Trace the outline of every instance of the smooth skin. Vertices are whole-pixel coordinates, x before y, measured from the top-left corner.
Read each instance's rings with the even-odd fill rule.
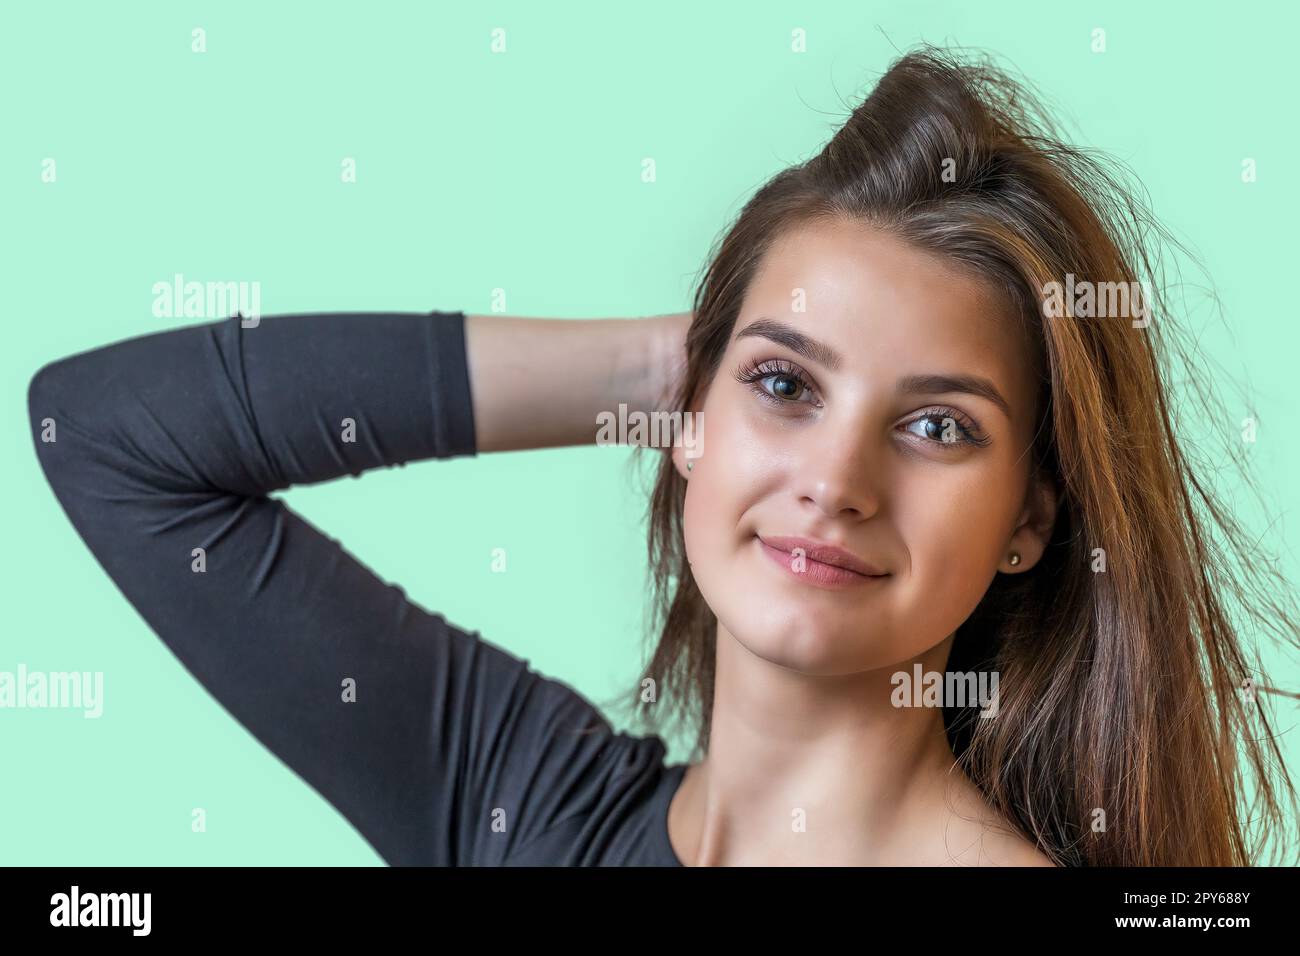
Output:
[[[1057,503],[1055,488],[1028,473],[1036,377],[1027,344],[991,287],[941,259],[856,222],[804,226],[772,245],[750,287],[716,377],[690,407],[704,416],[703,453],[688,472],[684,448],[673,449],[674,464],[686,479],[685,546],[700,590],[718,619],[716,680],[709,753],[688,769],[667,814],[670,843],[686,865],[1054,865],[989,807],[979,790],[956,767],[939,708],[893,706],[895,672],[944,671],[956,628],[971,614],[997,573],[1022,573],[1037,564],[1049,538]],[[467,315],[467,342],[481,451],[593,442],[598,412],[617,409],[620,400],[645,410],[663,409],[668,386],[679,372],[688,313],[640,320],[546,320]],[[880,581],[837,591],[815,587],[777,567],[760,549],[756,535],[801,535],[838,544],[890,573]],[[978,376],[992,383],[1007,405],[963,391],[900,391],[904,377],[933,374]],[[837,368],[762,335],[741,334],[760,319],[780,323],[838,354]],[[736,375],[756,365],[764,377],[742,384]],[[549,368],[569,369],[560,382]]]

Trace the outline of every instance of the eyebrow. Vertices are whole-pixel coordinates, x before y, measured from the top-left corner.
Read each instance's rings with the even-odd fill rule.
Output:
[[[967,374],[917,374],[907,376],[900,380],[898,390],[900,394],[928,394],[961,393],[984,398],[998,407],[1008,418],[1012,417],[1010,405],[992,381],[985,377]],[[737,332],[736,339],[755,337],[763,338],[784,346],[831,371],[839,371],[844,364],[841,355],[831,347],[808,336],[791,325],[769,318],[761,318]]]
[[[737,332],[736,340],[751,336],[764,338],[784,346],[801,355],[824,366],[831,371],[840,371],[843,361],[839,353],[829,346],[814,339],[785,323],[770,318],[761,318]]]
[[[939,374],[908,375],[899,382],[899,394],[964,393],[987,399],[999,408],[1009,420],[1013,417],[1009,404],[990,380],[978,376],[962,374],[953,375]]]

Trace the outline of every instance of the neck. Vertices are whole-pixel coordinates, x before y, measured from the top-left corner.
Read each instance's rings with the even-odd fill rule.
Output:
[[[893,676],[919,662],[925,672],[944,670],[953,635],[916,658],[880,669],[839,676],[809,676],[758,658],[718,624],[717,661],[708,757],[688,770],[669,810],[669,833],[677,854],[687,865],[873,865],[932,851],[935,825],[949,784],[970,785],[957,769],[944,729],[942,707],[893,706]]]

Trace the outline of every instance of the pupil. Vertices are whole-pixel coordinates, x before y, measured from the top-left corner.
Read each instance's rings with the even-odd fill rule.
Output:
[[[777,376],[776,381],[776,385],[777,391],[789,397],[794,394],[797,394],[798,386],[792,379],[787,376]],[[784,388],[781,383],[785,383],[788,389]]]

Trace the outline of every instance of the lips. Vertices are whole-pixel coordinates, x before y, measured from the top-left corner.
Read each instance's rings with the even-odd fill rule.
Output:
[[[760,541],[772,548],[789,553],[797,548],[802,550],[805,556],[812,561],[837,567],[869,577],[885,576],[889,573],[866,561],[844,548],[830,543],[797,536],[759,536]]]

